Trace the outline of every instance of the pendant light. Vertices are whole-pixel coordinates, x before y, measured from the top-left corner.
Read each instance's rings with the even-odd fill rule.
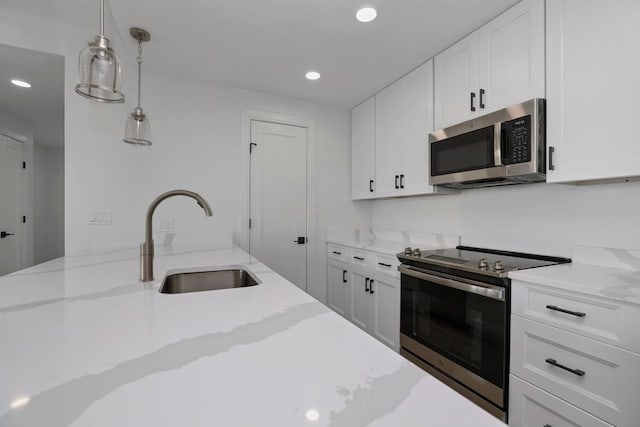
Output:
[[[121,91],[121,68],[120,63],[115,53],[109,45],[109,41],[104,35],[104,0],[100,0],[100,34],[96,36],[92,42],[80,52],[78,66],[79,82],[75,88],[76,93],[87,98],[100,102],[111,103],[123,103],[125,99],[124,95]]]
[[[130,29],[130,34],[138,43],[138,55],[137,59],[138,67],[138,101],[137,106],[131,114],[127,117],[125,127],[125,133],[124,142],[137,145],[143,145],[147,146],[152,144],[150,137],[150,124],[143,111],[140,104],[141,92],[141,79],[142,53],[142,49],[141,45],[143,41],[150,41],[150,33],[143,29],[134,27]]]

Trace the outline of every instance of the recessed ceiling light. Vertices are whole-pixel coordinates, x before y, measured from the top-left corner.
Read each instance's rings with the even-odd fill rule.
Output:
[[[31,86],[31,84],[25,81],[20,80],[16,79],[12,79],[11,82],[13,84],[20,87],[26,88],[30,88]]]
[[[306,78],[310,80],[318,80],[320,77],[320,73],[319,73],[315,71],[310,71],[306,73]]]
[[[371,7],[363,7],[357,11],[356,16],[357,20],[364,23],[370,22],[374,20],[377,16],[377,10]]]

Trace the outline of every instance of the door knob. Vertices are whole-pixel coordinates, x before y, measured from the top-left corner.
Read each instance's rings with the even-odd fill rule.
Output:
[[[8,236],[13,236],[14,234],[15,233],[10,233],[3,231],[1,231],[0,234],[0,238],[6,238]]]
[[[302,237],[298,237],[297,240],[294,241],[294,243],[301,244],[305,244],[307,240],[305,236],[300,236]]]

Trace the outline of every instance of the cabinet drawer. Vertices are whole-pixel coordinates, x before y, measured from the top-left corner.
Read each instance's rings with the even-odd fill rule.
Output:
[[[640,419],[640,406],[637,399],[640,394],[640,355],[630,352],[537,322],[513,315],[511,325],[511,373],[606,421],[618,426],[635,425],[630,421]]]
[[[601,420],[574,406],[512,375],[510,379],[509,406],[509,427],[540,427],[544,426],[561,427],[612,427],[612,425]]]
[[[401,276],[398,270],[399,260],[394,256],[385,255],[381,254],[375,254],[374,259],[376,272],[384,274],[396,278]]]
[[[640,353],[640,329],[635,326],[640,314],[640,306],[629,304],[619,301],[577,294],[524,282],[513,280],[512,285],[512,313],[553,326],[633,351]]]
[[[349,251],[349,260],[352,265],[362,266],[363,267],[367,267],[368,264],[369,252],[360,249],[350,248]]]
[[[348,262],[348,252],[347,247],[330,243],[327,244],[328,250],[328,257],[339,261]]]

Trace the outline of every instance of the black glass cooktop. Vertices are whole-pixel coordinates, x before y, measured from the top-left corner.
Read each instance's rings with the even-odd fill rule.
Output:
[[[417,265],[424,264],[424,266],[435,265],[468,271],[480,274],[503,277],[511,271],[547,266],[572,262],[568,258],[491,249],[461,246],[450,248],[423,251],[419,254],[410,254],[402,253],[398,254],[399,261]]]

